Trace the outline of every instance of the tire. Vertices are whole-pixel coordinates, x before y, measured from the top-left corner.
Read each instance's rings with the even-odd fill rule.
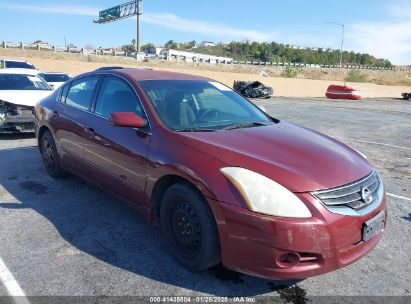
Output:
[[[220,263],[220,245],[217,228],[212,212],[203,196],[193,187],[186,183],[176,183],[169,188],[164,195],[161,202],[160,213],[160,221],[161,231],[166,244],[174,257],[180,264],[192,271],[203,271],[212,267]]]
[[[51,177],[56,178],[61,178],[67,173],[61,168],[60,164],[59,155],[55,143],[54,139],[50,131],[45,131],[42,135],[40,143],[40,148],[41,154],[43,158],[43,163],[46,170]]]

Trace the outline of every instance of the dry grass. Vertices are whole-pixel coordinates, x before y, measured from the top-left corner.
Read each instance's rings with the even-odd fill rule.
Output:
[[[23,50],[13,49],[0,49],[0,58],[6,58],[30,61],[43,71],[60,71],[75,75],[107,65],[119,65],[129,67],[147,67],[164,70],[183,72],[212,78],[231,86],[235,80],[259,80],[273,87],[276,96],[305,97],[323,97],[327,87],[333,83],[343,83],[349,71],[334,69],[312,69],[298,68],[296,78],[283,78],[284,68],[279,67],[232,65],[217,65],[164,61],[153,61],[138,63],[135,59],[121,57],[71,54],[46,51]],[[355,87],[361,90],[364,97],[392,97],[399,98],[402,92],[411,90],[411,76],[411,72],[377,71],[362,70],[370,83],[354,83]],[[261,71],[265,72],[269,77],[260,76]]]

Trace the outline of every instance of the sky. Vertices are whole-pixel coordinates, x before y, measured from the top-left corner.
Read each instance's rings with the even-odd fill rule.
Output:
[[[142,43],[152,42],[159,46],[172,39],[180,42],[192,40],[222,42],[249,40],[263,42],[276,42],[301,46],[339,49],[342,36],[342,27],[328,22],[336,22],[345,25],[345,36],[344,49],[357,52],[366,52],[379,58],[385,58],[396,64],[411,64],[411,0],[286,0],[255,0],[251,1],[235,0],[175,0],[144,0],[141,36]],[[34,1],[10,0],[0,0],[0,41],[23,42],[27,43],[42,39],[52,44],[64,46],[65,40],[80,47],[89,46],[115,47],[130,43],[136,34],[136,23],[134,18],[103,25],[92,23],[93,18],[97,18],[98,11],[129,1],[127,0],[38,0]]]

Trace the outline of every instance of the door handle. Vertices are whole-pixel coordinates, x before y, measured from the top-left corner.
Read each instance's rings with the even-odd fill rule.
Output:
[[[85,128],[85,133],[88,135],[86,136],[92,137],[96,134],[94,128]]]

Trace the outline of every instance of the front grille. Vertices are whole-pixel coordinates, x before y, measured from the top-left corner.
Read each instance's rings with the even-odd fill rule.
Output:
[[[343,212],[344,209],[349,208],[355,211],[359,212],[369,206],[375,204],[381,200],[382,196],[382,189],[383,187],[382,182],[377,172],[373,171],[371,174],[355,182],[339,187],[331,189],[313,192],[312,195],[322,202],[329,210],[338,213],[344,213],[339,211],[339,207]]]

